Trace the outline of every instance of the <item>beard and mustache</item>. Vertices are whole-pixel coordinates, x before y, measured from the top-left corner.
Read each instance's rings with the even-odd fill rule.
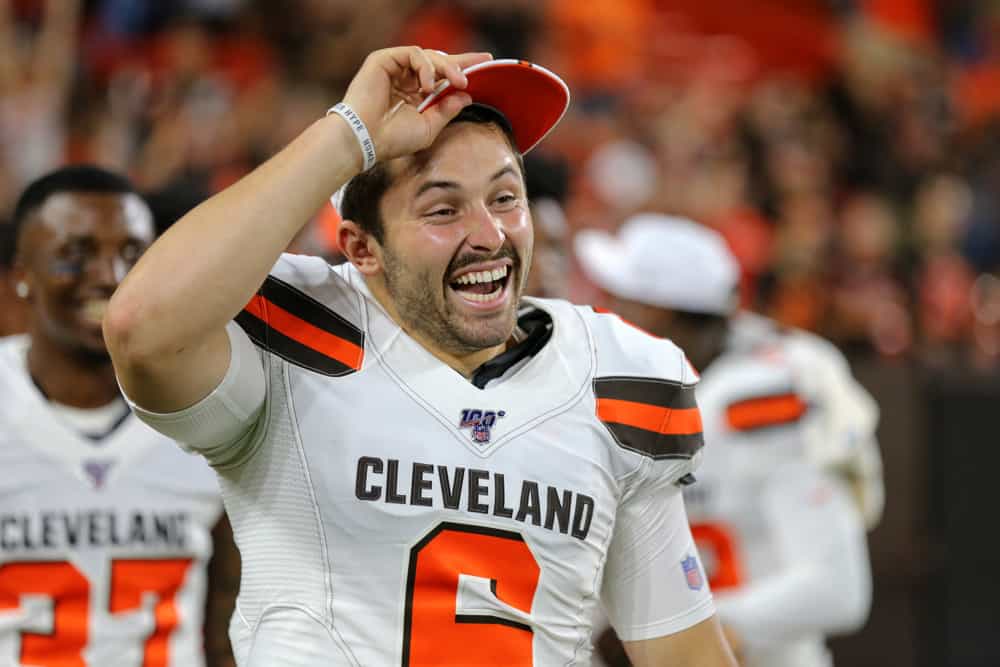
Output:
[[[506,287],[513,297],[505,311],[477,318],[457,312],[452,302],[446,296],[447,284],[441,285],[431,274],[431,270],[415,270],[407,266],[404,260],[387,245],[383,247],[383,262],[385,285],[405,329],[419,334],[443,349],[457,355],[465,355],[505,343],[512,335],[516,322],[517,305],[523,289],[522,260],[508,239],[497,252],[491,255],[467,253],[453,259],[444,275],[451,276],[461,269],[478,263],[510,258],[513,262]]]

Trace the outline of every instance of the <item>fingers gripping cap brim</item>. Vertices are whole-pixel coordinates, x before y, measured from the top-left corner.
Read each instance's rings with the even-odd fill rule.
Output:
[[[468,82],[465,91],[475,103],[489,107],[501,114],[509,124],[518,149],[523,154],[528,153],[555,127],[567,111],[570,100],[569,88],[559,76],[543,67],[522,60],[500,59],[477,64],[463,70]],[[436,90],[419,105],[418,111],[423,112],[459,90],[443,79]],[[331,202],[336,210],[340,212],[345,186],[331,197]]]

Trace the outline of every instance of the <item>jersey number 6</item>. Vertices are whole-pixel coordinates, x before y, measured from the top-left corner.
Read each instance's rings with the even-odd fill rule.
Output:
[[[448,522],[443,522],[413,547],[410,552],[403,638],[402,665],[459,665],[531,666],[533,633],[530,625],[524,622],[530,613],[540,574],[537,562],[521,535],[514,532]]]

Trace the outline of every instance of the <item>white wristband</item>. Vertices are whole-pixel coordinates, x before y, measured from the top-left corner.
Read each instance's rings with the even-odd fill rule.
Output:
[[[366,171],[376,164],[376,157],[375,146],[366,126],[358,114],[348,105],[342,102],[337,104],[327,111],[327,115],[336,114],[342,117],[346,122],[355,135],[362,151],[364,162],[362,171]]]

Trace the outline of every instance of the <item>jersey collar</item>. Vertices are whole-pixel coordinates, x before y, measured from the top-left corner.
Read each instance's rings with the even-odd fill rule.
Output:
[[[531,358],[543,348],[552,337],[553,325],[551,316],[543,310],[529,305],[522,308],[518,317],[517,325],[520,335],[515,334],[519,341],[502,353],[480,365],[471,375],[470,382],[479,389],[485,388],[489,382],[502,377],[521,363]]]

